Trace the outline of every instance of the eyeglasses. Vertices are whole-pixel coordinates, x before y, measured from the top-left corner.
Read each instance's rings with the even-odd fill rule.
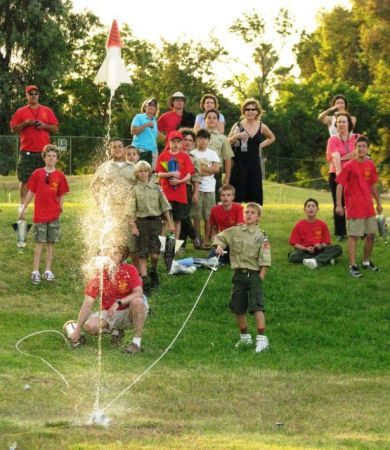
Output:
[[[257,108],[245,108],[245,111],[257,111]]]
[[[28,95],[31,96],[37,96],[40,94],[37,92],[28,92]]]
[[[50,183],[50,173],[48,172],[46,172],[45,179],[45,183],[48,184]]]

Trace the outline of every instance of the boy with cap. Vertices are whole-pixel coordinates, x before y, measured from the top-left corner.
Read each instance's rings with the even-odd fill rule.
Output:
[[[371,159],[367,158],[368,146],[368,139],[364,136],[359,136],[356,142],[356,157],[345,164],[340,173],[336,178],[337,186],[336,196],[337,200],[336,213],[340,215],[344,215],[344,209],[342,205],[342,196],[344,192],[347,222],[349,262],[349,272],[352,277],[358,278],[363,277],[356,263],[356,248],[358,239],[364,237],[364,248],[363,253],[362,268],[376,272],[380,269],[372,262],[371,257],[377,230],[377,223],[372,198],[374,196],[376,203],[376,210],[379,215],[382,211],[382,209],[379,193],[376,187],[376,183],[378,179],[377,171],[375,165]]]
[[[51,270],[54,248],[54,244],[59,242],[60,238],[60,225],[59,218],[61,214],[64,200],[64,196],[69,190],[68,184],[64,174],[55,168],[57,162],[59,157],[59,149],[53,145],[49,144],[44,147],[41,158],[42,157],[46,167],[35,170],[28,181],[28,191],[21,210],[19,214],[19,219],[24,220],[25,212],[34,195],[34,233],[36,244],[31,279],[33,284],[38,284],[42,281],[39,269],[42,250],[46,243],[47,249],[46,269],[42,277],[49,282],[54,281],[54,275]]]
[[[245,313],[253,313],[255,319],[258,334],[256,338],[256,353],[260,353],[269,347],[268,338],[264,335],[265,329],[264,302],[262,290],[262,283],[266,275],[267,267],[271,266],[271,254],[269,241],[265,233],[258,228],[258,223],[260,219],[262,208],[258,203],[248,203],[244,212],[244,224],[232,227],[216,235],[213,243],[216,247],[216,253],[221,255],[229,245],[231,266],[234,271],[232,282],[233,283],[229,307],[236,316],[238,327],[240,331],[240,339],[235,347],[252,344],[252,338],[248,331],[248,325]]]
[[[42,160],[41,153],[45,146],[50,143],[50,135],[55,134],[58,130],[58,121],[53,111],[47,107],[39,104],[39,90],[37,86],[33,85],[28,85],[25,90],[28,104],[18,109],[12,117],[10,122],[11,132],[20,136],[20,153],[17,165],[17,175],[20,182],[20,202],[19,211],[21,210],[28,191],[27,183],[30,176],[35,170],[44,166],[44,161]]]
[[[181,225],[181,220],[185,219],[187,215],[187,190],[186,185],[194,172],[194,168],[190,158],[187,154],[181,151],[183,136],[179,131],[172,131],[168,137],[168,142],[169,148],[160,154],[157,161],[156,171],[160,180],[161,186],[166,197],[171,204],[172,208],[172,214],[175,225],[175,238],[179,240]]]

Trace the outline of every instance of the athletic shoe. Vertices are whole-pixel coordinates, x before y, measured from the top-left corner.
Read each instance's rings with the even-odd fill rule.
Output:
[[[378,272],[379,271],[379,267],[375,266],[373,262],[370,259],[369,264],[364,264],[362,261],[362,268],[366,270],[368,269],[374,272]]]
[[[42,276],[42,278],[48,282],[53,282],[55,278],[54,274],[50,271],[45,271],[45,272]]]
[[[255,353],[259,353],[267,349],[269,346],[268,338],[264,335],[258,335],[256,338],[256,346]]]
[[[124,330],[118,330],[114,329],[111,333],[111,345],[116,347],[120,346],[123,340],[124,336]]]
[[[31,274],[31,279],[33,284],[40,284],[41,280],[41,276],[39,272],[37,271],[33,271]]]
[[[351,265],[349,268],[349,272],[351,276],[355,278],[359,278],[363,276],[362,275],[357,265]]]
[[[309,258],[307,259],[303,259],[303,265],[311,269],[314,269],[318,267],[318,265],[317,261],[313,258]]]
[[[202,247],[202,242],[201,238],[197,237],[193,240],[193,247],[198,250],[200,250]]]
[[[252,345],[252,336],[249,334],[241,334],[240,340],[236,343],[235,347],[237,348],[245,346],[249,346]]]
[[[141,348],[133,342],[127,346],[124,350],[126,353],[133,354],[141,352]]]
[[[330,265],[335,265],[336,263],[335,259],[333,257],[330,261]]]
[[[150,284],[151,288],[157,288],[159,285],[159,278],[157,270],[152,270],[149,274],[150,280]]]
[[[344,235],[340,235],[337,237],[337,241],[340,242],[344,241],[346,238],[346,236]]]

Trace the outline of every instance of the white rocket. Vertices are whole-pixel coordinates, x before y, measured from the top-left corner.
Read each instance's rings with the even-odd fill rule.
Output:
[[[106,45],[106,56],[94,80],[96,84],[104,82],[106,83],[111,92],[111,96],[113,96],[115,91],[121,83],[130,83],[130,78],[125,65],[121,57],[121,49],[122,45],[118,25],[116,20],[113,20],[109,36]]]

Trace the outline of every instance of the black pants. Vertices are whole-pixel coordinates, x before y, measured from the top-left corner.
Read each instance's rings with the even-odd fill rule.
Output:
[[[188,207],[186,219],[185,219],[181,221],[181,225],[180,240],[184,240],[183,246],[187,245],[186,244],[187,237],[190,237],[193,241],[197,236],[197,234],[191,220],[190,214],[192,205],[192,196],[193,194],[192,185],[187,184],[186,189],[187,187],[187,207]]]
[[[347,236],[345,213],[343,216],[337,215],[335,211],[337,204],[336,190],[337,192],[336,174],[330,172],[328,182],[329,182],[329,186],[331,190],[333,202],[333,209],[334,231],[335,236]],[[342,204],[344,207],[344,194],[342,200]]]
[[[231,176],[231,183],[235,188],[236,191],[235,196],[235,201],[239,203],[244,202],[255,202],[261,205],[263,204],[263,199],[262,176],[260,164],[259,162],[253,162],[253,164],[246,164],[234,163],[233,166]]]

